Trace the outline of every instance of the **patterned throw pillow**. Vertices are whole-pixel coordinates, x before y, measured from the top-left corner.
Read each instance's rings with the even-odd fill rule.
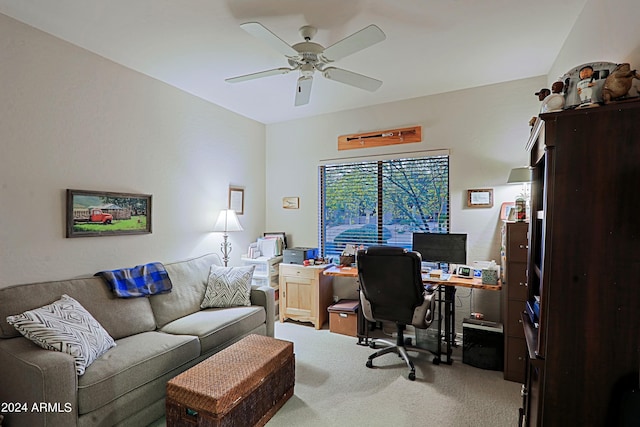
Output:
[[[207,286],[204,298],[201,304],[201,308],[218,307],[251,306],[250,296],[252,279],[255,265],[242,267],[222,267],[215,265],[211,265]]]
[[[21,314],[7,317],[6,321],[13,326],[23,335],[44,349],[64,352],[74,357],[77,375],[83,375],[86,368],[96,359],[112,347],[116,345],[113,339],[107,332],[80,303],[67,295],[62,295],[61,299],[43,307],[26,311]]]

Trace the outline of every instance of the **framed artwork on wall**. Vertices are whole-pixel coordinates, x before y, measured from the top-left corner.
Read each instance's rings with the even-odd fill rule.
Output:
[[[299,209],[299,197],[283,197],[282,202],[282,207],[285,209]]]
[[[151,195],[126,193],[106,192],[66,189],[66,237],[93,237],[151,233]]]
[[[493,206],[493,189],[468,189],[467,192],[467,206],[474,208],[485,208]]]
[[[243,215],[244,211],[244,189],[239,187],[229,187],[229,195],[228,208],[234,210],[237,215]]]

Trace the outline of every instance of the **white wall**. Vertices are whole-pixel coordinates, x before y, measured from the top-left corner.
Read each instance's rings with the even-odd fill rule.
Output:
[[[637,19],[640,14],[640,5],[637,0],[590,0],[586,4],[577,21],[562,48],[548,76],[549,85],[573,68],[585,63],[592,62],[607,61],[617,63],[630,63],[632,68],[640,69],[640,26]],[[640,82],[635,79],[634,84],[639,88]]]
[[[287,232],[293,246],[318,246],[318,167],[321,160],[388,153],[441,149],[450,149],[451,231],[468,233],[468,261],[499,259],[500,233],[499,209],[502,202],[513,201],[521,187],[505,184],[511,168],[526,165],[528,160],[525,146],[530,130],[528,121],[539,112],[540,104],[534,93],[546,83],[546,77],[534,78],[398,102],[267,126],[267,174],[266,178],[267,228]],[[423,142],[389,147],[337,151],[337,140],[340,135],[410,126],[422,125]],[[499,292],[474,291],[474,310],[483,311],[495,319],[500,319]],[[493,188],[495,201],[493,208],[466,208],[467,188]],[[289,210],[281,208],[281,199],[285,196],[300,196],[300,210]],[[468,315],[471,302],[468,298],[459,302],[462,307],[460,319]],[[468,291],[460,290],[459,296],[468,295]]]
[[[246,232],[232,234],[230,238],[234,246],[231,263],[239,264],[239,256],[264,228],[264,152],[265,126],[242,117],[29,27],[0,14],[0,286],[36,281],[61,279],[94,273],[102,269],[126,267],[150,261],[172,261],[209,252],[219,252],[221,236],[210,233],[219,209],[226,208],[229,184],[245,187],[245,214],[239,218]],[[66,188],[152,194],[152,234],[129,236],[65,238],[65,192]]]

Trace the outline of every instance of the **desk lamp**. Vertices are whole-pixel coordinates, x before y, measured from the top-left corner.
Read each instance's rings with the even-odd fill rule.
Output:
[[[232,249],[231,244],[228,240],[228,232],[243,231],[236,214],[234,210],[226,209],[221,211],[214,226],[213,232],[223,232],[223,241],[221,244],[221,251],[223,255],[223,260],[225,268],[228,265],[229,255]]]

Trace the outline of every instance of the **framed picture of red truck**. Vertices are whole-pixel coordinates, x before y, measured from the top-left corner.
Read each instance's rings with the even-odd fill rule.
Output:
[[[77,190],[67,189],[66,200],[66,237],[86,237],[143,234],[151,233],[151,195],[139,194]]]

